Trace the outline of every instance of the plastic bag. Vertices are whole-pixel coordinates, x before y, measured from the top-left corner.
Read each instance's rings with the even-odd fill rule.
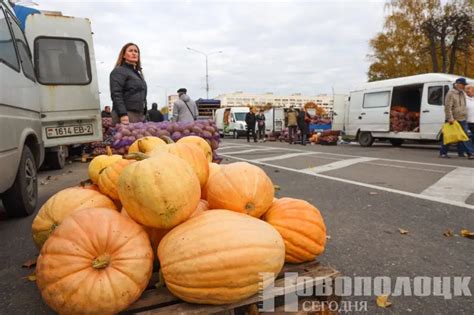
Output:
[[[443,137],[443,141],[445,145],[447,145],[452,143],[463,142],[468,140],[469,139],[465,132],[464,131],[463,127],[460,125],[458,121],[454,121],[452,124],[448,123],[444,124],[442,129]]]

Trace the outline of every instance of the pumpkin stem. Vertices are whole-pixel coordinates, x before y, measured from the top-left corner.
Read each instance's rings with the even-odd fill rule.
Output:
[[[163,136],[160,136],[160,139],[164,140],[167,144],[171,144],[175,143],[171,138],[165,135],[161,135]]]
[[[135,160],[139,161],[144,160],[148,158],[149,158],[149,156],[141,152],[137,152],[133,153],[127,154],[122,157],[125,159],[131,160]]]
[[[139,139],[137,143],[138,148],[139,152],[144,153],[145,153],[145,149],[141,139]]]
[[[255,209],[255,207],[253,203],[252,202],[248,202],[245,206],[245,208],[247,211],[248,212]]]
[[[103,269],[107,267],[110,263],[111,262],[111,258],[109,254],[103,254],[99,256],[92,262],[92,267],[96,269]]]
[[[111,150],[110,146],[106,146],[106,151],[108,156],[112,156],[113,154],[112,150]]]

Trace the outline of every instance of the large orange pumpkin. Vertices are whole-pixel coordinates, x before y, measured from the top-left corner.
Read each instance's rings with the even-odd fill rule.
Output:
[[[322,217],[319,210],[304,200],[289,198],[282,198],[275,201],[272,206],[265,214],[263,219],[275,227],[280,233],[284,240],[286,249],[286,262],[299,263],[313,260],[324,251],[326,240],[326,228]]]
[[[124,169],[120,177],[118,190],[120,199],[125,209],[132,219],[143,225],[156,228],[168,229],[173,227],[186,220],[196,208],[199,202],[201,193],[200,184],[195,172],[187,162],[177,156],[167,153],[161,153],[153,157],[137,162],[131,164]]]
[[[60,191],[47,200],[47,202],[41,207],[32,223],[32,232],[33,240],[40,250],[44,243],[55,229],[59,225],[63,222],[63,220],[75,212],[83,209],[99,207],[102,208],[108,208],[113,210],[117,210],[116,206],[112,200],[96,190],[79,187],[71,187]]]
[[[102,193],[108,196],[112,199],[116,201],[120,201],[117,190],[120,175],[125,167],[135,161],[132,160],[122,159],[110,165],[101,172],[99,176],[98,183],[99,188]]]
[[[223,166],[213,162],[209,163],[209,175],[208,179],[216,173],[220,171],[221,167],[223,167]],[[207,200],[207,184],[202,188],[201,197],[201,198]]]
[[[157,146],[164,145],[166,145],[166,142],[158,137],[148,136],[149,137],[144,137],[136,140],[136,141],[132,143],[128,150],[128,153],[135,153],[139,152],[147,154],[154,150]]]
[[[195,172],[200,182],[201,188],[203,188],[206,183],[209,176],[209,164],[207,159],[200,147],[195,144],[191,143],[173,143],[175,144],[170,144],[156,147],[149,155],[152,156],[165,152],[175,155],[179,157],[188,162]]]
[[[178,140],[177,143],[192,143],[198,145],[201,149],[205,155],[208,161],[208,162],[212,162],[212,157],[213,157],[212,153],[212,149],[208,142],[202,138],[197,136],[187,136]]]
[[[123,156],[119,155],[113,155],[111,150],[108,147],[107,150],[108,154],[96,156],[90,163],[88,167],[88,173],[89,177],[94,184],[97,184],[100,173],[103,169],[117,161],[121,160]]]
[[[169,232],[162,240],[158,248],[158,253],[162,273],[168,289],[176,296],[188,302],[211,304],[223,304],[236,302],[246,298],[258,292],[261,278],[258,273],[265,272],[278,274],[283,266],[285,252],[283,240],[279,234],[272,226],[261,220],[236,212],[225,210],[212,210],[195,217],[178,226]]]
[[[147,235],[143,229],[131,219],[121,216],[118,212],[101,208],[80,210],[67,218],[44,245],[37,261],[36,272],[36,282],[46,303],[59,314],[115,314],[125,309],[141,296],[151,277],[153,264],[153,252]]]
[[[245,162],[238,162],[223,166],[220,171],[212,175],[208,180],[206,187],[207,200],[211,209],[226,209],[248,214],[255,217],[259,217],[265,213],[270,207],[272,203],[274,195],[274,187],[272,182],[262,169],[258,167]]]

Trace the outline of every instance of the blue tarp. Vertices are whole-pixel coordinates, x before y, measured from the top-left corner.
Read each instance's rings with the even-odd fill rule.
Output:
[[[311,124],[310,123],[309,128],[310,133],[315,132],[321,132],[327,130],[331,130],[332,126],[332,124]]]
[[[27,17],[32,14],[41,13],[40,11],[35,9],[19,5],[14,5],[13,9],[18,20],[19,20],[21,29],[24,31],[25,31],[25,25]]]

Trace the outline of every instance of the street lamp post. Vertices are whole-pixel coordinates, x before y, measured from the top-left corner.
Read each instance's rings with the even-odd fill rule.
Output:
[[[215,54],[222,53],[222,51],[217,51],[209,53],[207,53],[188,47],[186,47],[188,50],[201,54],[205,56],[206,74],[206,91],[207,99],[209,99],[209,90],[208,73],[208,56]]]

